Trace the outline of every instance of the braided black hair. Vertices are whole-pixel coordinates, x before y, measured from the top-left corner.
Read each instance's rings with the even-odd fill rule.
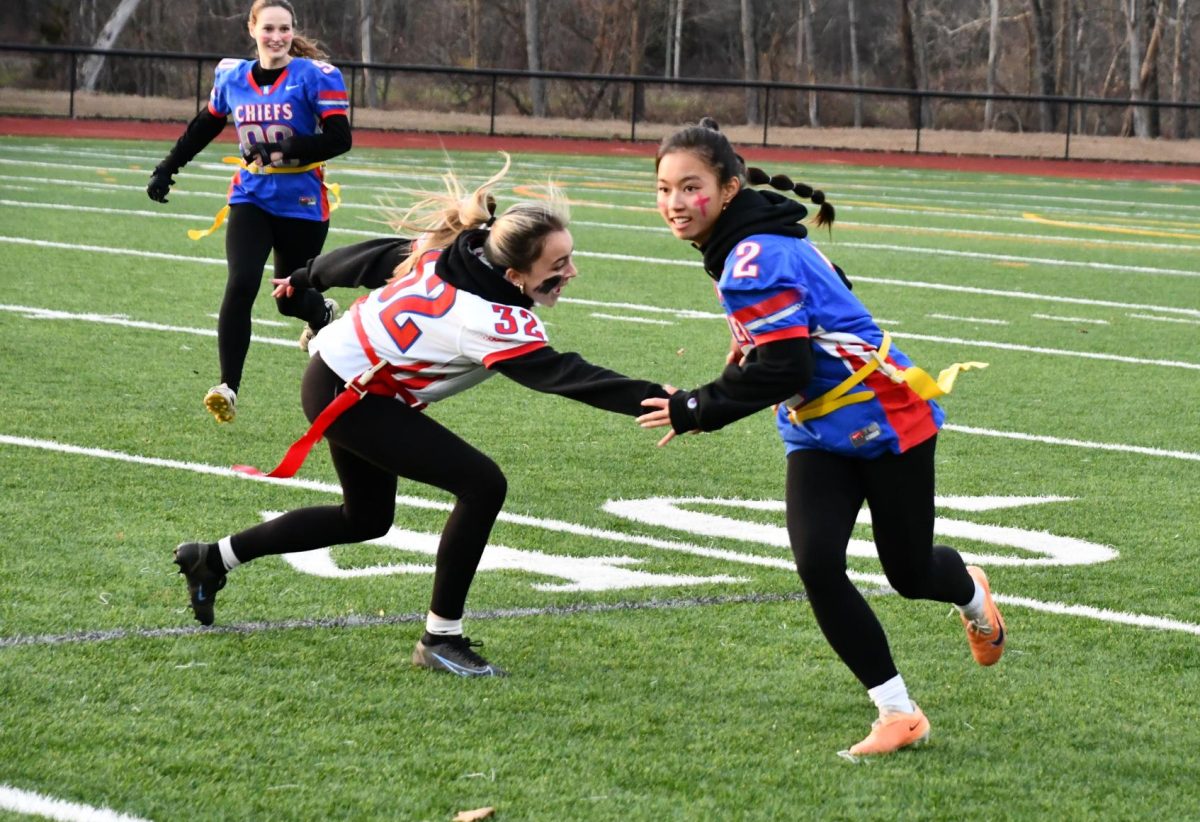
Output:
[[[736,152],[713,118],[706,116],[701,119],[697,125],[687,127],[665,138],[656,153],[656,169],[664,156],[675,151],[686,150],[695,153],[713,169],[721,185],[736,177],[745,185],[769,185],[778,190],[791,192],[802,199],[808,199],[819,207],[814,223],[818,226],[831,226],[835,218],[835,209],[826,199],[824,192],[803,183],[795,183],[785,175],[769,175],[761,169],[746,166],[744,159]]]
[[[791,192],[802,198],[810,199],[815,205],[819,206],[814,222],[817,226],[832,225],[835,218],[835,211],[833,206],[826,200],[825,193],[804,183],[795,183],[787,176],[782,174],[770,175],[760,168],[748,167],[746,171],[746,179],[752,185],[768,185],[777,190]]]

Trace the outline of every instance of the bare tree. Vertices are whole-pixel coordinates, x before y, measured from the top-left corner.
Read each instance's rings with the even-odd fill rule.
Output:
[[[752,0],[741,0],[741,34],[743,57],[743,79],[748,82],[758,81],[758,51],[756,46],[754,4]],[[759,104],[758,89],[747,88],[745,92],[746,122],[752,124],[761,122]]]
[[[540,43],[540,0],[525,0],[525,27],[528,67],[530,71],[542,71],[542,61]],[[536,77],[530,79],[530,87],[532,100],[533,116],[541,118],[547,116],[547,95],[544,78]]]
[[[1145,6],[1138,0],[1122,0],[1122,9],[1125,13],[1128,43],[1130,99],[1136,101],[1157,98],[1157,54],[1162,38],[1164,0],[1144,0]],[[1131,123],[1133,134],[1139,137],[1152,137],[1157,135],[1157,119],[1147,107],[1134,105],[1132,109],[1123,132],[1128,134]],[[1143,43],[1143,36],[1148,23],[1150,27],[1150,34],[1147,42]]]
[[[1172,90],[1172,99],[1177,102],[1187,101],[1189,92],[1189,82],[1190,62],[1188,29],[1190,21],[1189,8],[1187,0],[1176,0],[1176,29],[1175,33]],[[1174,120],[1174,138],[1187,140],[1188,132],[1187,110],[1176,109]]]
[[[1031,55],[1035,85],[1035,92],[1040,95],[1053,96],[1055,92],[1054,83],[1055,45],[1052,0],[1029,0],[1033,31],[1033,47]],[[1056,109],[1048,102],[1043,101],[1038,104],[1041,131],[1054,131],[1056,122]]]
[[[111,48],[140,4],[141,0],[121,0],[93,44],[93,48],[106,50]],[[81,88],[86,91],[94,91],[100,73],[105,63],[105,55],[94,54],[87,57],[81,68]]]
[[[913,20],[913,4],[916,0],[900,0],[899,36],[901,49],[901,61],[899,83],[901,87],[914,90],[918,90],[918,72]],[[913,96],[908,99],[909,120],[912,128],[920,128],[922,124],[922,107],[920,97]]]
[[[990,12],[987,69],[987,83],[986,90],[988,94],[996,94],[997,64],[999,53],[999,25],[1000,17],[999,12],[1000,0],[990,0]],[[985,102],[984,121],[984,128],[990,130],[994,128],[995,118],[994,101],[989,99]]]
[[[801,72],[802,81],[809,84],[815,83],[815,42],[814,32],[815,0],[799,0],[798,4],[799,14],[797,34],[797,65]],[[817,93],[811,90],[808,94],[808,119],[811,127],[817,128],[821,126],[819,110],[819,99]]]
[[[372,4],[372,0],[359,0],[359,34],[361,54],[361,59],[365,64],[374,62],[371,33],[374,21]],[[379,108],[379,98],[378,91],[375,86],[373,70],[364,67],[363,76],[367,108]]]
[[[856,0],[847,0],[847,8],[851,62],[851,84],[857,87],[862,86],[862,78],[857,41],[858,37],[857,30],[858,25]],[[853,101],[854,113],[854,125],[857,129],[863,126],[863,104],[862,95],[856,94]]]

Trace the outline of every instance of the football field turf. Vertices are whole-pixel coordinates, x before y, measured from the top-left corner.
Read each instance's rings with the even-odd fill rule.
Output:
[[[62,818],[450,820],[459,811],[494,806],[496,820],[1071,819],[1195,818],[1200,810],[1200,186],[835,165],[766,166],[823,189],[839,213],[833,232],[811,231],[898,345],[929,372],[968,359],[991,367],[959,377],[938,444],[938,537],[987,570],[1010,629],[1007,653],[994,669],[976,667],[951,607],[897,597],[882,578],[864,511],[851,548],[850,569],[885,626],[900,671],[934,727],[927,747],[865,762],[838,755],[867,732],[875,708],[825,643],[800,592],[783,526],[784,452],[767,412],[712,434],[681,437],[662,449],[631,421],[495,378],[426,412],[493,457],[509,477],[509,496],[467,603],[466,631],[511,677],[468,681],[414,669],[408,661],[429,601],[433,551],[451,500],[434,489],[402,481],[393,533],[378,542],[260,560],[231,572],[210,630],[194,623],[170,553],[181,540],[214,540],[281,511],[338,500],[336,477],[321,445],[294,481],[257,481],[229,470],[240,462],[270,468],[306,426],[299,407],[299,322],[278,316],[264,283],[235,423],[218,427],[200,401],[218,378],[214,319],[225,283],[224,233],[192,242],[185,230],[206,227],[225,198],[228,146],[213,146],[180,173],[166,206],[146,199],[147,173],[170,146],[157,142],[0,138],[0,363],[3,367],[0,476],[0,820],[62,804]],[[649,158],[515,155],[500,207],[554,179],[571,197],[578,276],[555,309],[542,311],[553,345],[628,374],[691,388],[718,374],[729,336],[697,252],[668,234],[654,208],[653,162]],[[435,189],[448,165],[473,186],[500,168],[498,154],[357,149],[329,166],[342,195],[325,250],[385,233],[382,203],[405,204],[410,189]]]

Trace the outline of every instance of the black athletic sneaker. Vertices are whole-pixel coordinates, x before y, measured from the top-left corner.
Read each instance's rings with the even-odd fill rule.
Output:
[[[205,543],[182,543],[174,551],[175,562],[186,579],[192,609],[196,620],[205,626],[213,624],[215,595],[226,585],[226,577],[224,573],[218,574],[209,569],[207,561],[210,546]]]
[[[415,647],[412,657],[413,665],[450,673],[460,676],[487,676],[500,677],[507,676],[507,672],[486,660],[472,649],[483,646],[483,642],[473,642],[463,636],[435,636],[426,633]]]

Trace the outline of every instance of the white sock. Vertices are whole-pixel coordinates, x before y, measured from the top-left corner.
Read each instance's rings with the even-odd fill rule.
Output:
[[[426,631],[431,634],[436,635],[454,635],[461,636],[463,631],[462,623],[462,619],[451,620],[442,618],[430,610],[427,614],[426,625]]]
[[[230,570],[242,564],[233,552],[230,535],[218,540],[218,544],[223,564],[226,570]]]
[[[983,588],[978,582],[973,580],[975,588],[974,594],[971,600],[967,603],[963,605],[955,605],[959,610],[969,621],[973,621],[979,623],[986,623],[987,621],[984,605],[985,599],[985,593]]]
[[[891,713],[913,713],[915,708],[908,695],[906,687],[901,675],[897,675],[878,686],[868,689],[868,694],[878,708],[881,717]]]

